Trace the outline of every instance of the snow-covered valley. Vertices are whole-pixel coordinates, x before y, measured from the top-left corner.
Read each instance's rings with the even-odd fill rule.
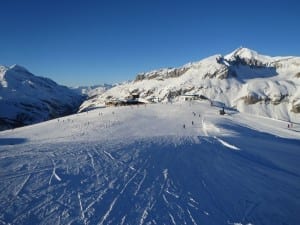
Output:
[[[300,196],[300,124],[289,124],[283,121],[227,110],[224,116],[219,115],[219,108],[210,105],[209,101],[193,101],[162,104],[163,103],[145,105],[104,108],[60,118],[21,128],[0,132],[0,224],[164,224],[255,224],[299,224]]]

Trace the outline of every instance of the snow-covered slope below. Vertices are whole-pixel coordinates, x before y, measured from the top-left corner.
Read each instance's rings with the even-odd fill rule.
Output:
[[[144,101],[172,102],[181,101],[189,95],[199,95],[212,101],[224,103],[228,107],[232,107],[242,112],[276,118],[288,121],[295,121],[300,122],[300,57],[273,57],[261,55],[254,51],[246,48],[240,48],[225,56],[219,55],[212,56],[195,63],[190,63],[178,68],[163,69],[139,74],[134,81],[117,86],[94,98],[93,107],[102,106],[107,101],[113,99],[124,99],[133,94],[140,94],[140,98]],[[89,107],[90,103],[86,101],[81,107],[82,110]]]
[[[150,224],[208,224],[239,224],[248,225],[299,224],[300,154],[300,124],[295,124],[288,130],[286,122],[226,110],[228,115],[219,116],[219,109],[205,102],[196,101],[192,103],[158,104],[99,109],[12,130],[0,132],[0,224],[7,224]]]
[[[50,79],[41,77],[35,76],[23,67],[16,65],[9,67],[0,66],[0,130],[15,127],[17,127],[34,123],[69,114],[77,110],[83,99],[81,95],[64,86],[60,86]]]

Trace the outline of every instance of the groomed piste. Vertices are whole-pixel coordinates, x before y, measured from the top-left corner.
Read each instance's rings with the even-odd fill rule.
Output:
[[[204,101],[164,103],[104,108],[60,118],[26,127],[0,132],[0,224],[124,224],[174,224],[199,224],[240,224],[244,225],[275,224],[299,224],[300,196],[300,125],[295,123],[288,127],[288,122],[241,113],[234,110],[225,109],[225,115],[218,114],[220,109]]]

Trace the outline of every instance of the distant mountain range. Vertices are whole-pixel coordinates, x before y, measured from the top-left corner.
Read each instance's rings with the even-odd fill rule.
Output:
[[[245,48],[239,48],[227,55],[215,55],[196,62],[190,63],[178,68],[166,68],[138,74],[133,81],[112,85],[97,85],[90,87],[84,87],[70,88],[62,86],[47,78],[35,76],[23,67],[16,65],[10,67],[0,66],[0,130],[27,125],[78,112],[86,111],[100,107],[104,107],[107,101],[116,101],[128,99],[133,95],[139,95],[139,101],[148,103],[157,102],[175,102],[188,100],[193,97],[207,100],[214,104],[222,105],[226,107],[234,108],[239,111],[289,121],[300,122],[300,57],[272,57],[259,54],[255,51]]]
[[[64,86],[59,85],[53,81],[47,78],[35,76],[26,69],[17,65],[9,67],[0,66],[0,130],[18,127],[43,121],[63,116],[76,112],[84,99],[82,95]]]
[[[272,57],[258,54],[257,52],[246,48],[239,48],[227,55],[215,55],[204,59],[198,62],[190,63],[178,68],[166,68],[138,74],[133,81],[120,85],[118,85],[84,102],[80,108],[83,111],[89,108],[102,107],[107,101],[127,99],[134,94],[140,96],[139,101],[150,102],[174,102],[186,100],[190,96],[200,97],[215,103],[236,109],[240,111],[288,121],[296,121],[300,122],[299,116],[300,110],[300,57]]]

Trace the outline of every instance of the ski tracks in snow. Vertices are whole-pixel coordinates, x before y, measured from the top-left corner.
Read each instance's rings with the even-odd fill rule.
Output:
[[[18,190],[13,194],[16,196],[20,195],[19,194],[23,189],[30,178],[31,176],[31,174],[30,174],[28,175],[27,175],[23,182],[19,185]]]
[[[209,134],[211,133],[213,134],[220,133],[220,129],[215,125],[213,123],[205,122],[205,118],[203,116],[202,121],[202,129],[205,136],[209,137],[211,136],[224,146],[232,150],[241,150],[238,147],[229,143],[214,135]]]
[[[230,149],[235,150],[239,150],[241,149],[237,147],[219,138],[215,136],[213,137],[224,146]]]
[[[52,179],[54,177],[59,181],[61,181],[61,178],[57,175],[56,170],[56,165],[53,159],[51,159],[53,166],[53,168],[51,176],[49,180],[49,185],[51,185]]]

